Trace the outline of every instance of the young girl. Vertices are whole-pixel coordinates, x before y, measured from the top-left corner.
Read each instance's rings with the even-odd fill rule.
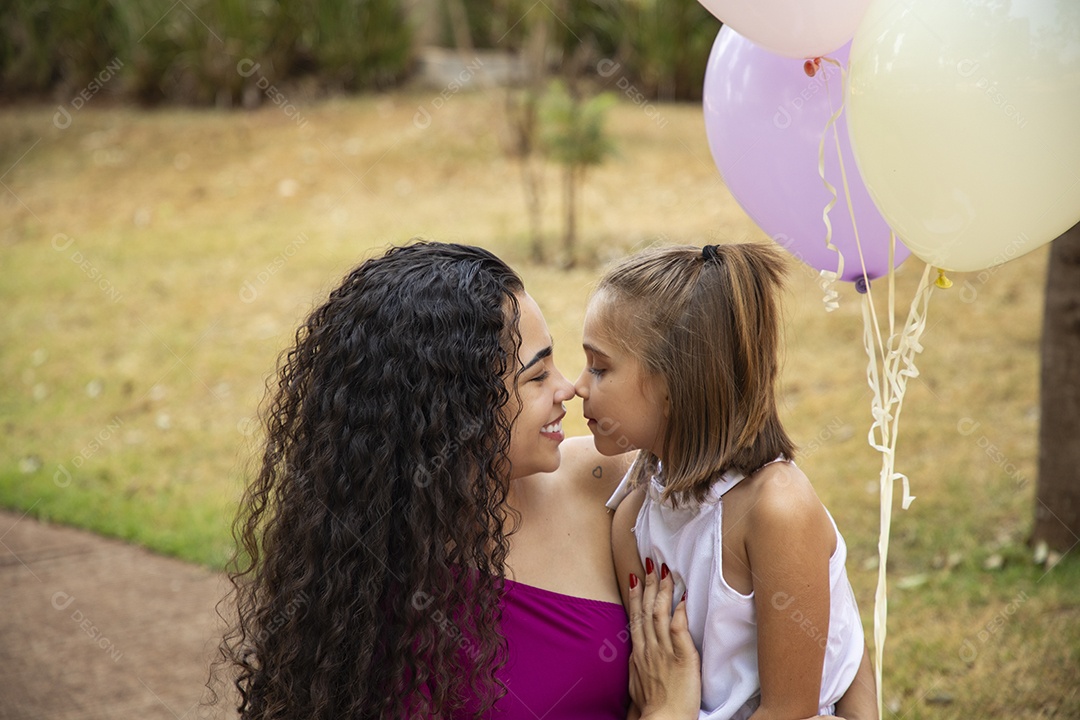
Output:
[[[836,712],[849,717],[876,717],[876,703],[857,605],[845,572],[845,542],[804,474],[792,463],[795,447],[778,418],[775,389],[779,366],[780,310],[777,296],[782,287],[783,259],[774,249],[754,244],[655,249],[623,260],[604,275],[588,307],[583,334],[588,365],[576,384],[598,451],[609,456],[637,448],[638,458],[609,504],[618,506],[613,526],[613,546],[626,604],[642,594],[639,556],[644,559],[645,582],[652,584],[670,577],[685,603],[690,632],[701,655],[702,679],[701,718],[799,718]],[[860,681],[852,685],[865,659]]]

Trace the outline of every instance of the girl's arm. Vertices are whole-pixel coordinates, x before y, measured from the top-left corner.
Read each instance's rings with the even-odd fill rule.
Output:
[[[835,547],[835,533],[824,509],[804,476],[795,468],[786,468],[786,472],[772,476],[759,486],[755,501],[748,513],[746,548],[752,579],[757,620],[758,664],[761,688],[761,704],[752,720],[805,718],[817,715],[824,658],[828,635],[830,606],[829,559]]]
[[[878,715],[876,684],[873,668],[868,649],[864,649],[864,656],[852,684],[837,703],[836,708],[836,715],[847,720],[879,720]]]

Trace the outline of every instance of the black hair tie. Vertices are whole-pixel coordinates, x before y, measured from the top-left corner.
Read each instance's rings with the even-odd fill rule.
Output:
[[[718,245],[705,245],[702,250],[702,256],[705,261],[715,260],[719,257],[718,252]]]

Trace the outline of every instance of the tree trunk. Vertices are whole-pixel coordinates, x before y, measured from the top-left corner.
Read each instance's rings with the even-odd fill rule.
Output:
[[[543,183],[543,160],[535,158],[540,132],[540,104],[545,88],[547,73],[547,60],[549,25],[547,18],[541,13],[538,20],[533,25],[524,49],[526,80],[526,89],[522,107],[523,119],[521,135],[523,139],[522,164],[522,177],[525,190],[530,231],[533,261],[542,264],[545,260],[542,225]]]
[[[454,36],[455,46],[462,58],[463,62],[467,63],[471,58],[474,48],[468,21],[467,11],[463,0],[447,0],[446,6],[448,11],[452,32]]]
[[[565,165],[564,183],[566,218],[566,225],[564,235],[564,259],[563,263],[565,268],[573,268],[576,263],[575,253],[576,237],[576,200],[578,180],[578,171],[574,164]]]
[[[1049,549],[1063,554],[1080,542],[1080,225],[1078,223],[1051,244],[1047,282],[1041,358],[1041,416],[1039,436],[1039,459],[1033,543],[1045,542]]]
[[[523,184],[525,191],[529,227],[532,261],[538,264],[543,264],[546,258],[543,243],[542,220],[542,186],[543,182],[542,171],[537,162],[529,157],[525,157],[520,160]]]

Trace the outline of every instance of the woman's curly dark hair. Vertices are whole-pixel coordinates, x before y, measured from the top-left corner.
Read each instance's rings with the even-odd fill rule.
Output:
[[[507,553],[507,455],[513,418],[505,413],[509,395],[503,378],[517,366],[520,277],[487,250],[462,245],[418,242],[391,250],[356,267],[297,331],[295,345],[285,356],[265,413],[267,438],[259,473],[247,489],[233,530],[239,546],[230,571],[237,614],[221,645],[219,665],[232,666],[241,719],[384,719],[483,716],[505,690],[493,677],[507,655],[499,629],[501,591]]]

